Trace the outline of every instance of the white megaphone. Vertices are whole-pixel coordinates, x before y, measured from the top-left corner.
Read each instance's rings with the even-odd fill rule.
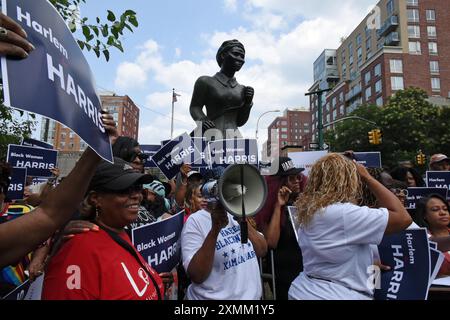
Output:
[[[266,200],[267,194],[267,184],[257,168],[249,164],[235,164],[226,168],[218,180],[209,181],[204,184],[202,188],[202,195],[210,201],[219,201],[229,213],[241,219],[241,242],[246,244],[248,237],[248,232],[246,218],[256,215],[260,211]]]

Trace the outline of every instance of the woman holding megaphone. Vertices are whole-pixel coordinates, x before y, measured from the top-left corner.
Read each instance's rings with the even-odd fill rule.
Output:
[[[190,216],[183,228],[181,239],[183,265],[192,282],[186,292],[186,300],[256,300],[261,299],[262,289],[258,262],[257,258],[265,255],[267,250],[267,244],[262,234],[255,230],[251,223],[248,223],[248,243],[241,243],[239,222],[233,218],[231,214],[226,211],[220,202],[213,201],[208,204],[207,210],[203,209]]]

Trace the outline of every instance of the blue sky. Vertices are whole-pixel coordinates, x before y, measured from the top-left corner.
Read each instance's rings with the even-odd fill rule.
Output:
[[[337,48],[340,38],[349,34],[377,2],[372,0],[257,0],[168,0],[164,1],[146,0],[87,0],[87,4],[81,5],[81,15],[93,18],[99,16],[106,20],[106,9],[119,13],[129,9],[136,11],[140,25],[134,33],[126,32],[123,42],[125,53],[112,49],[110,63],[90,53],[86,54],[99,87],[120,94],[128,94],[141,109],[139,141],[143,144],[156,143],[170,137],[171,92],[174,87],[181,96],[175,106],[175,134],[194,129],[194,124],[189,115],[189,104],[195,80],[202,75],[214,75],[219,69],[215,61],[216,50],[224,40],[235,38],[240,40],[246,48],[246,64],[236,76],[239,83],[255,87],[254,105],[249,122],[240,130],[248,137],[254,138],[258,116],[267,110],[306,107],[309,103],[304,94],[312,84],[312,64],[325,48]],[[259,126],[259,144],[266,140],[266,128],[277,114],[272,113],[261,119]]]

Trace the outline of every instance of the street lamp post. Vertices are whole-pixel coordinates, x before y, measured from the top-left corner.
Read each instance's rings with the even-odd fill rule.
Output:
[[[323,137],[323,128],[322,109],[322,93],[325,92],[331,91],[333,89],[321,89],[323,90],[319,90],[311,92],[306,93],[305,96],[310,96],[314,94],[317,94],[318,100],[318,124],[319,146],[319,150],[323,150],[323,142],[324,144]]]
[[[258,130],[259,122],[263,115],[264,116],[265,114],[272,113],[276,113],[281,111],[279,110],[270,110],[272,111],[267,111],[261,114],[258,118],[256,128],[255,137],[257,141],[258,137]]]

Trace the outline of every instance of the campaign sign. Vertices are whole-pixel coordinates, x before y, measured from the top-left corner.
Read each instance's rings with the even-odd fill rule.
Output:
[[[50,170],[56,167],[57,162],[57,158],[58,152],[55,150],[51,150],[40,148],[26,147],[28,146],[12,145],[8,145],[7,162],[11,164],[14,167],[27,168],[27,176],[48,177],[53,176]]]
[[[385,236],[378,247],[380,258],[383,264],[391,267],[391,270],[381,272],[381,285],[380,289],[375,289],[375,300],[425,300],[427,297],[430,272],[430,255],[427,234],[425,229],[410,229],[396,234]]]
[[[327,154],[327,151],[310,151],[308,152],[296,152],[288,153],[288,155],[292,160],[294,164],[297,168],[302,168],[306,169],[301,173],[308,177],[309,172],[316,161]]]
[[[45,183],[48,181],[48,178],[37,177],[33,177],[32,182],[31,180],[31,185],[36,185],[40,184]]]
[[[109,138],[102,125],[100,116],[101,104],[90,68],[79,46],[65,22],[55,8],[47,0],[2,0],[2,12],[21,25],[28,35],[28,40],[36,47],[26,59],[10,59],[5,57],[1,57],[5,105],[44,116],[63,124],[71,129],[76,133],[103,158],[111,162],[113,157]]]
[[[426,182],[428,187],[445,188],[448,190],[450,189],[450,172],[448,171],[427,171],[426,174]],[[447,193],[448,198],[446,199],[450,201],[450,194]]]
[[[10,184],[8,188],[7,197],[10,200],[19,200],[23,199],[23,196],[24,192],[27,173],[27,169],[25,168],[19,168],[15,167],[12,171],[11,177]]]
[[[448,189],[444,188],[436,188],[416,187],[412,187],[407,189],[407,204],[406,208],[409,209],[415,209],[417,201],[424,197],[426,197],[431,194],[436,193],[441,195],[442,197],[447,198]]]
[[[159,145],[140,145],[140,148],[144,154],[148,155],[149,157],[144,164],[144,168],[155,168],[157,167],[155,163],[154,163],[152,159],[153,155],[162,147]]]
[[[381,153],[379,152],[354,152],[355,160],[359,163],[368,168],[380,168],[382,167],[381,162]]]
[[[42,148],[47,149],[54,149],[52,145],[42,141],[37,140],[30,138],[24,138],[22,142],[22,145],[26,146]]]
[[[223,167],[227,167],[233,164],[250,164],[258,166],[258,148],[256,139],[242,139],[236,138],[234,139],[217,140],[209,143],[211,161],[213,169],[214,168],[219,166]]]
[[[183,223],[184,211],[182,211],[177,214],[167,219],[152,223],[132,230],[132,241],[137,250],[153,269],[155,269],[158,273],[165,272],[170,272],[181,261],[181,252],[180,239]]]
[[[196,160],[201,157],[201,153],[192,143],[191,137],[186,133],[185,133],[172,140],[165,144],[158,152],[153,155],[152,159],[156,165],[162,172],[168,180],[169,180],[175,177],[179,171],[180,168],[183,163],[190,163],[192,158]],[[190,155],[194,154],[193,157]]]
[[[199,168],[197,169],[204,168],[210,168],[211,160],[208,143],[206,139],[202,137],[191,137],[192,141],[192,143],[195,147],[196,149],[200,150],[200,158],[195,159],[193,158],[197,155],[195,153],[191,155],[191,159],[190,164],[192,169]]]

